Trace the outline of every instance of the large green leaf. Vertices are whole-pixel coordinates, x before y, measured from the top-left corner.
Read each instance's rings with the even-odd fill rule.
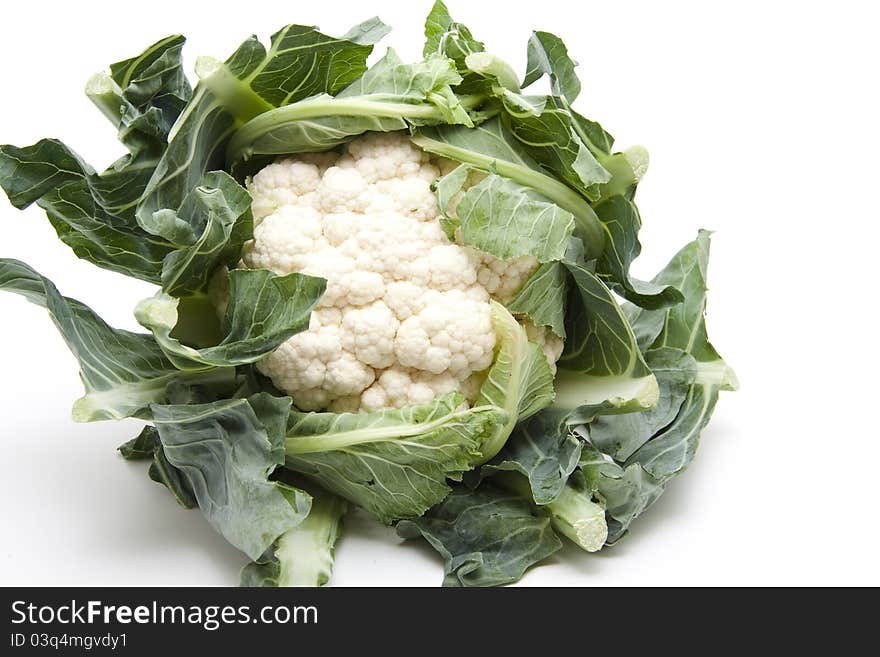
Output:
[[[212,526],[232,544],[256,561],[283,534],[303,521],[309,511],[311,499],[306,493],[281,482],[269,480],[269,476],[284,459],[284,428],[290,408],[290,399],[261,394],[247,399],[230,399],[207,404],[185,405],[155,405],[151,408],[166,460],[187,480],[201,510]]]
[[[575,234],[583,240],[588,257],[597,257],[604,247],[604,232],[596,214],[584,198],[573,189],[545,172],[541,166],[509,132],[499,118],[494,118],[474,128],[455,126],[424,127],[416,130],[412,138],[413,142],[423,150],[452,159],[489,173],[502,176],[537,192],[573,215],[575,219]]]
[[[531,275],[517,293],[506,304],[510,312],[527,316],[537,326],[548,326],[559,337],[565,338],[565,308],[568,285],[568,277],[565,266],[559,262],[550,262],[542,265]]]
[[[74,152],[58,140],[45,139],[29,147],[0,146],[0,183],[13,205],[22,209],[35,201],[45,210],[60,239],[71,247],[76,255],[101,267],[156,283],[160,280],[163,259],[175,248],[168,240],[148,234],[135,220],[136,207],[165,149],[168,132],[190,97],[190,88],[182,72],[180,52],[184,39],[173,35],[158,42],[136,57],[111,65],[111,75],[98,74],[87,85],[87,94],[112,122],[130,153],[99,175]]]
[[[442,202],[447,201],[445,211],[454,216],[452,222],[460,230],[460,242],[504,260],[530,255],[542,262],[560,260],[564,255],[575,224],[573,215],[534,191],[508,178],[493,174],[486,175],[480,182],[464,191],[456,203],[454,213],[448,205],[457,183],[462,182],[467,178],[461,174],[470,170],[467,165],[463,165],[437,182],[438,198]]]
[[[348,506],[345,500],[323,490],[317,490],[313,487],[309,489],[312,498],[312,504],[308,515],[300,524],[281,535],[269,552],[261,559],[245,566],[241,574],[241,585],[275,587],[306,586],[312,587],[323,586],[329,581],[333,566],[335,545],[341,531],[342,522]]]
[[[622,196],[616,195],[601,202],[594,208],[603,225],[606,235],[605,250],[597,262],[597,272],[604,276],[613,290],[638,306],[654,309],[673,305],[683,301],[683,294],[673,286],[643,282],[632,278],[629,272],[631,264],[641,251],[641,245],[638,239],[638,232],[641,227],[641,221],[638,210],[633,202]]]
[[[665,481],[687,468],[697,448],[701,431],[710,418],[720,390],[734,390],[738,385],[736,377],[708,340],[705,323],[706,281],[710,240],[708,231],[701,231],[696,240],[685,246],[653,281],[657,284],[670,284],[681,290],[686,298],[683,302],[664,310],[627,309],[637,335],[650,346],[647,352],[649,359],[665,359],[668,397],[663,406],[640,418],[604,419],[613,425],[612,430],[603,427],[602,434],[607,443],[607,434],[615,434],[617,442],[629,446],[619,455],[627,458],[627,464],[637,463],[659,481]],[[649,440],[643,440],[648,428],[657,430]],[[678,354],[678,364],[670,364],[669,354]]]
[[[410,126],[437,123],[473,125],[466,109],[451,87],[461,81],[452,61],[439,55],[414,64],[404,64],[390,48],[386,55],[362,76],[334,97],[325,94],[268,111],[257,116],[241,127],[229,143],[226,159],[233,164],[256,155],[268,155],[304,152],[325,151],[368,131],[381,132],[404,130]]]
[[[548,172],[566,183],[591,200],[597,200],[601,194],[600,186],[611,181],[611,174],[583,140],[574,128],[572,115],[567,103],[554,96],[528,98],[505,89],[502,97],[505,111],[503,115],[505,123],[515,138],[523,144],[531,156]]]
[[[231,176],[223,172],[208,172],[199,185],[186,196],[178,212],[168,214],[169,221],[175,225],[167,228],[177,233],[176,243],[186,245],[171,253],[164,259],[161,280],[164,293],[178,297],[195,293],[206,288],[210,277],[218,266],[236,264],[243,244],[252,237],[251,197]]]
[[[534,31],[528,41],[527,58],[527,70],[522,86],[527,87],[545,75],[550,78],[553,95],[564,97],[571,104],[581,92],[581,84],[574,69],[578,65],[569,56],[565,45],[560,38],[550,33],[542,31]]]
[[[666,483],[685,469],[693,458],[698,446],[701,431],[709,420],[720,390],[736,389],[736,377],[707,340],[704,315],[706,298],[706,274],[709,252],[709,232],[701,231],[696,240],[685,246],[652,282],[659,285],[671,285],[683,291],[685,299],[681,304],[660,310],[650,310],[628,305],[626,311],[646,353],[646,360],[656,374],[661,390],[660,398],[655,408],[623,415],[603,415],[593,420],[587,429],[592,447],[582,454],[581,469],[595,491],[604,499],[609,519],[609,541],[613,542],[623,535],[630,523],[659,497]],[[601,452],[614,457],[613,462]]]
[[[663,492],[663,486],[637,463],[624,467],[609,459],[593,448],[587,448],[582,452],[579,470],[574,478],[576,484],[582,476],[584,489],[599,499],[605,508],[608,525],[608,543],[613,544],[624,535],[633,521],[656,501]]]
[[[153,216],[159,211],[179,208],[187,194],[199,183],[206,172],[225,168],[226,143],[241,124],[259,114],[284,104],[293,103],[318,94],[334,94],[363,74],[372,46],[387,30],[376,18],[354,27],[344,38],[326,36],[313,27],[289,25],[273,35],[268,50],[254,37],[247,39],[225,63],[202,59],[198,68],[204,79],[197,87],[193,97],[172,130],[168,148],[155,168],[137,211],[138,222],[150,233],[159,234],[163,223]]]
[[[310,313],[327,287],[324,279],[297,273],[280,276],[268,270],[235,269],[228,272],[228,299],[221,340],[216,344],[199,348],[188,346],[178,339],[175,331],[181,322],[209,324],[215,318],[208,316],[214,311],[210,306],[197,309],[196,319],[181,318],[179,311],[182,301],[162,292],[139,303],[134,313],[141,324],[152,331],[158,345],[175,366],[183,370],[202,369],[206,366],[224,367],[252,363],[276,348],[291,336],[308,328]]]
[[[504,447],[493,460],[482,467],[482,474],[490,474],[497,471],[517,472],[529,481],[529,493],[536,504],[543,505],[549,504],[559,496],[569,477],[577,466],[584,440],[575,435],[564,422],[568,412],[555,409],[545,409],[524,422],[519,422]]]
[[[527,419],[552,402],[554,397],[553,374],[543,350],[539,345],[529,341],[524,329],[502,305],[492,301],[492,324],[496,337],[496,352],[495,359],[481,387],[477,404],[493,406],[503,410],[506,419],[497,423],[485,437],[480,448],[482,454],[480,462],[484,462],[494,457],[504,445],[517,423]]]
[[[369,413],[293,413],[286,443],[287,467],[308,476],[325,488],[364,508],[387,524],[399,519],[418,517],[449,494],[447,478],[460,479],[463,472],[470,469],[485,436],[500,422],[505,420],[504,413],[492,405],[463,409],[461,395],[450,393],[428,405]]]
[[[549,518],[535,510],[529,502],[518,496],[485,483],[479,489],[473,490],[460,486],[455,487],[445,500],[418,519],[400,522],[397,527],[399,534],[405,538],[423,537],[444,557],[445,565],[444,586],[496,586],[518,581],[529,567],[547,558],[561,547],[561,543],[552,530]]]
[[[594,274],[584,267],[573,262],[566,262],[565,266],[571,277],[565,323],[567,336],[563,353],[558,362],[559,369],[556,382],[557,395],[555,407],[574,409],[580,406],[596,406],[608,403],[622,411],[649,408],[656,403],[658,396],[658,384],[643,358],[627,320],[610,291]]]
[[[231,369],[200,370],[185,374],[175,368],[151,336],[115,329],[109,326],[84,304],[60,295],[53,283],[20,261],[0,258],[0,288],[20,294],[35,303],[46,308],[80,366],[80,375],[86,391],[85,396],[76,401],[73,408],[73,420],[88,421],[134,417],[149,417],[151,404],[166,401],[166,387],[175,380],[214,381],[229,380],[233,374]]]

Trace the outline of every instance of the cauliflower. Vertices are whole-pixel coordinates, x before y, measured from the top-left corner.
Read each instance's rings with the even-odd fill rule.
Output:
[[[255,221],[254,239],[245,246],[241,265],[251,268],[266,268],[280,274],[299,272],[327,279],[327,289],[312,314],[309,329],[294,336],[257,364],[258,369],[292,397],[299,409],[341,412],[371,411],[425,403],[445,393],[458,390],[472,400],[477,394],[480,374],[492,364],[496,339],[491,325],[490,300],[508,301],[538,265],[532,257],[506,262],[449,241],[438,221],[439,209],[430,185],[449,165],[430,158],[401,133],[369,133],[348,143],[342,154],[329,153],[285,157],[265,167],[248,181]]]

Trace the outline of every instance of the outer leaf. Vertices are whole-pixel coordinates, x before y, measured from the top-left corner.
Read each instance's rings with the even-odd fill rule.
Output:
[[[485,437],[480,448],[482,455],[480,462],[484,462],[494,457],[504,445],[517,423],[527,419],[551,403],[554,397],[553,384],[553,375],[541,346],[529,341],[524,329],[503,306],[492,301],[492,325],[497,337],[496,356],[481,388],[477,404],[494,406],[504,411],[507,419],[496,424],[491,433]]]
[[[235,269],[229,272],[229,293],[223,337],[219,344],[198,349],[184,344],[176,337],[175,331],[181,320],[178,310],[181,301],[163,293],[141,302],[135,310],[136,317],[141,324],[152,331],[159,346],[176,367],[185,370],[202,369],[206,366],[222,367],[252,363],[274,349],[291,336],[307,328],[311,311],[325,290],[326,280],[297,273],[280,276],[268,270]]]
[[[446,574],[443,586],[493,586],[506,584],[519,580],[529,567],[547,558],[562,546],[551,528],[549,518],[535,511],[526,500],[486,483],[475,491],[462,487],[455,487],[449,497],[422,517],[412,521],[403,521],[398,524],[398,533],[405,538],[423,537],[444,557]]]
[[[602,414],[590,423],[590,443],[620,462],[626,461],[633,453],[674,420],[688,394],[688,390],[696,375],[697,365],[693,358],[681,350],[665,348],[647,352],[646,361],[657,379],[660,391],[656,405],[650,409],[639,412],[612,415]]]
[[[123,98],[141,113],[145,113],[154,108],[160,113],[161,136],[164,138],[190,98],[192,91],[182,67],[181,50],[186,40],[181,35],[172,35],[161,40],[151,46],[138,56],[110,65],[111,78],[123,90]]]
[[[531,496],[535,503],[541,505],[549,504],[559,496],[569,477],[577,466],[584,442],[572,433],[564,422],[567,412],[554,409],[546,409],[531,418],[518,424],[504,447],[494,459],[481,469],[484,474],[499,471],[517,472],[527,478]]]
[[[224,64],[209,62],[199,67],[204,79],[173,129],[168,148],[159,162],[145,191],[137,215],[139,223],[152,234],[158,229],[154,213],[163,209],[177,209],[206,172],[224,168],[227,141],[243,121],[275,107],[322,93],[335,93],[360,76],[366,68],[366,59],[372,49],[372,42],[385,34],[379,21],[372,20],[353,28],[346,39],[326,36],[312,27],[289,25],[272,36],[271,46],[267,51],[255,37],[245,41]]]
[[[411,126],[437,123],[473,125],[466,109],[450,87],[461,81],[452,61],[437,54],[423,62],[404,64],[390,48],[386,55],[361,77],[334,97],[323,95],[268,111],[247,122],[232,138],[227,151],[227,160],[233,164],[253,156],[306,152],[326,151],[367,131],[384,132],[403,130]]]
[[[550,78],[552,91],[556,95],[564,97],[568,103],[573,103],[581,91],[581,85],[575,70],[577,63],[570,58],[566,46],[560,38],[550,33],[541,31],[534,31],[528,42],[527,72],[523,84],[525,88],[546,74]]]
[[[462,472],[469,469],[486,434],[506,418],[497,408],[484,406],[471,409],[460,409],[462,398],[455,393],[436,399],[431,405],[370,413],[312,413],[292,415],[286,443],[287,467],[308,476],[325,488],[364,508],[386,523],[402,518],[418,517],[449,494],[446,478],[460,479]]]
[[[566,317],[566,339],[564,351],[558,363],[556,407],[572,409],[583,405],[594,406],[607,404],[622,411],[649,408],[656,403],[658,395],[657,381],[648,368],[638,348],[631,328],[609,290],[595,275],[585,268],[572,262],[565,262],[571,279]]]
[[[693,458],[699,443],[700,433],[709,420],[718,397],[718,386],[696,383],[687,390],[687,394],[674,421],[655,436],[631,456],[626,464],[639,464],[657,480],[663,482],[677,475],[687,467]]]
[[[442,54],[454,60],[460,67],[464,68],[464,61],[468,55],[484,51],[484,44],[473,38],[469,29],[464,25],[453,20],[446,6],[441,0],[436,0],[427,18],[424,29],[426,40],[423,52],[424,57],[427,58],[433,54]]]
[[[0,184],[16,207],[23,208],[36,201],[46,212],[60,239],[71,247],[76,255],[101,267],[152,282],[158,282],[162,260],[173,247],[166,241],[147,235],[134,221],[133,208],[148,179],[153,160],[147,154],[130,163],[124,162],[99,176],[71,150],[57,140],[47,139],[25,148],[0,145]]]
[[[234,265],[238,259],[242,245],[252,237],[253,222],[250,208],[251,197],[231,176],[223,172],[212,172],[205,175],[201,184],[188,194],[172,220],[181,224],[177,226],[181,233],[179,243],[188,244],[184,248],[174,251],[164,259],[162,273],[162,288],[168,295],[182,296],[206,289],[211,274],[221,265]]]
[[[698,445],[700,431],[708,421],[720,390],[736,388],[734,375],[707,340],[704,316],[706,286],[705,281],[709,250],[709,234],[702,230],[697,239],[684,247],[655,279],[654,283],[672,285],[682,290],[685,296],[684,303],[662,310],[646,310],[630,305],[627,310],[642,344],[651,345],[645,356],[657,374],[663,392],[656,408],[639,413],[598,419],[589,426],[590,441],[598,448],[624,463],[624,467],[610,461],[593,448],[583,451],[581,468],[594,490],[604,498],[609,516],[609,542],[614,542],[624,533],[633,519],[659,497],[665,483],[685,469],[693,457]]]
[[[465,191],[455,206],[454,215],[461,230],[460,235],[462,243],[504,260],[530,255],[543,262],[561,259],[564,255],[575,224],[573,215],[529,188],[501,176],[489,174],[478,183]],[[441,179],[437,189],[444,191],[437,196],[447,196],[448,190]],[[463,178],[457,170],[449,174],[455,182]],[[467,170],[466,164],[458,168]],[[452,210],[448,207],[444,207],[447,212]]]
[[[606,234],[605,249],[596,266],[598,274],[609,277],[611,288],[638,306],[654,309],[661,308],[679,303],[684,299],[681,292],[671,285],[666,286],[643,282],[631,278],[629,271],[631,264],[641,251],[641,245],[638,239],[638,232],[641,227],[641,220],[635,204],[622,196],[614,196],[596,205],[595,210],[604,227]]]
[[[542,265],[534,272],[511,300],[506,305],[510,313],[526,315],[537,326],[549,326],[556,335],[563,338],[566,336],[565,327],[565,307],[567,294],[568,278],[565,266],[559,262],[550,262]]]
[[[734,374],[708,340],[705,327],[706,275],[709,252],[709,232],[701,231],[697,239],[684,247],[655,279],[655,284],[668,282],[682,290],[685,296],[685,302],[662,311],[653,311],[630,309],[629,313],[642,340],[651,340],[651,351],[666,352],[678,350],[689,354],[695,363],[678,376],[685,376],[690,386],[678,389],[676,399],[680,406],[674,420],[660,431],[628,458],[627,463],[639,463],[658,480],[665,481],[685,469],[693,457],[698,445],[700,432],[708,421],[720,390],[733,390],[739,385]]]
[[[345,500],[322,490],[318,494],[312,493],[312,505],[308,516],[300,524],[283,534],[270,550],[271,556],[266,560],[249,564],[241,571],[241,586],[263,586],[274,587],[307,586],[313,587],[325,585],[329,580],[332,572],[335,544],[341,531],[342,521],[348,506]]]
[[[203,514],[219,533],[254,560],[258,559],[278,537],[299,524],[308,514],[312,499],[304,492],[267,478],[283,460],[283,426],[290,408],[290,399],[258,395],[249,400],[235,399],[200,405],[153,405],[153,415],[166,458],[184,477],[193,491]]]
[[[148,234],[135,221],[135,208],[164,150],[168,131],[189,97],[190,90],[182,72],[180,54],[183,38],[175,35],[156,43],[139,56],[111,66],[112,76],[98,75],[89,82],[87,93],[119,131],[119,138],[131,152],[99,176],[71,150],[57,140],[48,139],[26,148],[0,146],[0,183],[15,206],[22,208],[36,201],[46,212],[60,239],[70,246],[78,256],[104,268],[152,282],[159,282],[162,260],[174,248],[168,241]]]
[[[583,197],[575,191],[555,178],[546,174],[535,160],[517,140],[512,137],[499,119],[492,119],[472,129],[455,126],[447,126],[418,129],[411,140],[423,150],[464,163],[481,170],[508,178],[521,185],[529,187],[569,212],[576,218],[575,234],[583,240],[587,258],[596,258],[604,247],[604,231],[595,213]]]
[[[74,403],[72,418],[76,421],[89,421],[130,417],[149,417],[150,404],[163,402],[166,397],[166,386],[182,376],[163,353],[151,336],[111,328],[86,306],[75,300],[61,296],[53,284],[28,266],[16,260],[2,259],[0,263],[0,288],[21,294],[31,301],[46,308],[80,365],[80,375],[86,390],[86,395]],[[195,380],[211,380],[228,376],[229,371],[220,370],[215,372],[193,372],[188,378]]]
[[[663,493],[663,486],[649,474],[638,464],[632,464],[624,468],[609,460],[595,449],[585,449],[581,457],[580,469],[588,489],[601,500],[605,507],[608,520],[608,543],[613,544],[625,534],[634,519],[647,509]]]
[[[554,96],[542,98],[526,98],[509,91],[504,94],[505,122],[514,136],[525,145],[529,153],[544,168],[593,201],[601,196],[600,186],[611,181],[611,174],[589,148],[590,144],[583,141],[573,125],[573,117],[567,104]]]

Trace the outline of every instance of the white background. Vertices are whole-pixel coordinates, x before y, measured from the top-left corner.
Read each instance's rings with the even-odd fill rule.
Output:
[[[620,148],[642,142],[651,152],[651,168],[639,191],[645,249],[635,272],[647,278],[701,227],[715,229],[710,268],[709,330],[713,342],[739,375],[742,391],[723,394],[694,464],[636,524],[630,537],[613,549],[591,556],[569,548],[525,576],[523,585],[722,585],[879,584],[878,480],[876,266],[880,156],[877,17],[868,2],[609,2],[481,2],[450,0],[451,12],[521,72],[530,29],[546,29],[563,37],[577,60],[585,89],[576,107],[615,134]],[[139,422],[72,424],[69,404],[81,394],[74,361],[43,310],[5,293],[0,296],[0,414],[0,533],[0,585],[235,585],[244,557],[213,533],[197,511],[185,511],[145,475],[145,465],[125,463],[114,448],[137,432]],[[407,59],[420,57],[422,23],[429,1],[209,2],[152,0],[144,6],[117,2],[21,2],[5,4],[0,52],[0,143],[29,144],[44,136],[60,136],[100,169],[121,154],[112,129],[81,93],[86,78],[171,32],[182,32],[190,38],[185,52],[189,69],[199,53],[223,57],[252,31],[264,37],[287,22],[317,24],[334,34],[375,13],[397,28],[387,40]],[[134,328],[133,302],[152,293],[151,287],[78,261],[57,239],[37,207],[20,214],[0,198],[0,256],[24,259],[118,327]],[[338,550],[334,585],[437,585],[441,580],[442,560],[425,545],[405,544],[361,514],[350,517]]]

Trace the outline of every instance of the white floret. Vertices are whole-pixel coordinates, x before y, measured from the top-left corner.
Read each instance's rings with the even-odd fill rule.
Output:
[[[556,363],[561,356],[564,348],[564,340],[555,334],[549,326],[540,326],[536,327],[528,318],[523,318],[518,321],[524,327],[527,336],[530,341],[538,344],[543,350],[551,369],[554,374],[556,373]]]
[[[263,220],[254,230],[254,240],[244,247],[242,258],[247,267],[269,269],[281,274],[304,271],[310,261],[310,254],[326,247],[327,243],[322,233],[321,216],[314,208],[294,206],[283,206]]]
[[[422,371],[404,368],[398,366],[384,371],[370,388],[364,391],[360,399],[360,410],[367,412],[388,408],[401,408],[429,403],[437,397],[459,389],[460,381],[448,373],[435,375]]]
[[[405,366],[440,374],[446,371],[463,380],[473,372],[487,368],[492,361],[495,338],[491,324],[490,304],[471,301],[462,294],[445,295],[427,306],[419,313],[402,322],[398,330],[395,347],[398,360]]]
[[[440,214],[431,183],[453,164],[428,157],[402,133],[369,133],[350,142],[341,152],[290,156],[266,167],[247,182],[254,201],[255,226],[254,239],[243,248],[242,262],[245,267],[270,269],[281,274],[297,272],[326,278],[326,290],[312,314],[309,329],[293,336],[256,365],[278,388],[290,394],[298,408],[305,411],[362,412],[424,404],[444,394],[458,390],[473,402],[494,355],[495,337],[491,323],[490,298],[505,300],[518,289],[538,264],[532,257],[504,262],[450,241],[438,221]],[[538,342],[548,345],[548,359],[557,349],[548,336],[533,328]]]
[[[397,333],[399,322],[389,308],[381,301],[377,301],[366,307],[346,310],[342,326],[342,346],[357,357],[357,359],[375,368],[387,368],[394,364],[395,337]]]
[[[504,261],[471,248],[465,247],[477,271],[477,279],[480,285],[494,298],[504,303],[510,300],[520,289],[539,266],[538,260],[532,256],[524,256]]]
[[[362,212],[369,204],[372,193],[363,177],[356,170],[337,167],[331,167],[324,174],[315,192],[314,204],[316,208],[326,213],[357,212]]]
[[[298,158],[285,158],[265,167],[248,181],[248,190],[252,197],[252,207],[255,223],[258,225],[262,219],[284,206],[302,205],[301,199],[316,190],[322,178],[319,168]]]

